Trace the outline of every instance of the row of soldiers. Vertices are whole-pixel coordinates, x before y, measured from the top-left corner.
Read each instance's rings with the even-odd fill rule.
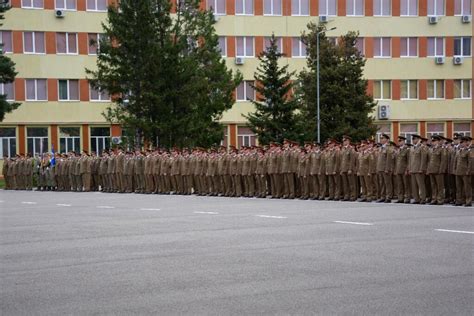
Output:
[[[78,191],[96,191],[126,193],[191,194],[214,196],[276,198],[291,199],[297,198],[304,199],[380,202],[390,203],[394,200],[398,203],[472,205],[474,174],[474,154],[473,143],[470,137],[456,134],[453,140],[436,135],[429,140],[418,135],[412,135],[412,144],[407,144],[404,136],[398,136],[397,143],[390,141],[389,135],[383,134],[379,144],[367,140],[353,145],[350,136],[344,136],[341,143],[333,139],[328,140],[324,145],[306,142],[303,146],[290,140],[285,140],[282,145],[274,142],[265,147],[244,147],[239,150],[231,146],[229,150],[224,147],[207,150],[198,147],[192,150],[174,148],[170,151],[163,149],[131,152],[119,149],[98,155],[85,153],[79,154],[72,152],[66,154],[46,155],[43,159],[19,156],[13,159],[5,159],[3,170],[6,181],[6,189],[31,190],[35,181],[39,190]]]

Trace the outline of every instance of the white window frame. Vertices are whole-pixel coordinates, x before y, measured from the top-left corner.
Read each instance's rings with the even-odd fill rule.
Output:
[[[58,79],[58,101],[61,102],[75,102],[80,101],[80,83],[78,79]],[[77,81],[78,83],[78,99],[70,99],[70,82],[72,81]],[[66,99],[61,99],[60,96],[60,81],[67,81],[67,90],[68,98]]]
[[[454,0],[456,3],[456,1],[460,1],[461,11],[461,13],[460,14],[456,14],[456,12],[454,12],[454,16],[455,16],[472,15],[472,10],[471,8],[467,8],[467,10],[464,6],[464,1],[462,0]],[[471,7],[472,5],[472,0],[471,1]]]
[[[218,13],[217,10],[217,1],[220,1],[218,0],[207,0],[207,6],[209,7],[209,11],[212,7],[212,11],[215,16],[223,16],[227,14],[226,12],[227,6],[227,1],[225,0],[220,0],[224,2],[224,13]]]
[[[365,15],[365,0],[362,1],[363,8],[362,9],[362,14],[356,14],[356,6],[357,0],[347,0],[346,3],[346,9],[347,7],[347,1],[352,1],[353,3],[354,12],[350,13],[346,11],[346,16],[353,17],[364,17]]]
[[[446,81],[442,79],[431,79],[427,81],[427,100],[445,100],[446,96]],[[435,95],[437,95],[437,83],[438,81],[442,81],[443,83],[443,97],[441,98],[439,98]],[[430,81],[433,81],[433,97],[430,97],[428,94],[429,88],[428,86]]]
[[[276,36],[275,38],[277,41],[277,45],[278,51],[279,53],[283,53],[283,38],[279,36]],[[264,50],[268,50],[268,47],[270,47],[266,45],[266,41],[268,40],[268,44],[270,44],[271,36],[267,37],[264,37]]]
[[[418,17],[419,15],[419,0],[400,0],[400,2],[406,2],[408,14],[402,14],[401,10],[400,12],[400,16],[403,17]],[[412,1],[416,1],[416,5],[417,11],[416,9],[416,14],[412,14],[410,11],[410,2]]]
[[[93,126],[89,128],[89,135],[91,135],[89,138],[90,143],[91,151],[95,151],[98,156],[101,152],[99,142],[101,143],[103,150],[107,150],[110,149],[111,143],[111,137],[110,128],[106,126]],[[92,128],[97,128],[103,127],[104,128],[109,128],[109,135],[107,136],[93,136],[91,132],[92,132]],[[95,139],[95,148],[92,148],[93,139]],[[106,146],[106,141],[108,140],[109,142],[109,147]]]
[[[376,17],[387,17],[392,16],[392,0],[389,0],[389,13],[388,15],[382,14],[384,10],[384,5],[383,7],[384,1],[385,0],[374,0],[374,5],[375,7],[375,3],[378,2],[380,3],[380,14],[378,14],[375,12],[375,8],[374,6],[374,11],[373,16]]]
[[[77,11],[77,0],[75,0],[75,8],[73,9],[67,9],[66,6],[67,0],[54,0],[55,4],[55,8],[56,10],[71,11]],[[63,3],[64,7],[65,8],[58,8],[57,5],[57,1],[61,1]]]
[[[13,99],[8,99],[8,95],[5,94],[4,87],[5,84],[9,84],[8,83],[0,83],[0,93],[1,95],[5,95],[7,96],[6,101],[12,102],[15,101],[15,93],[16,95],[15,86],[15,82],[11,82],[13,83],[9,83],[12,84],[13,90]]]
[[[457,133],[462,135],[463,136],[471,136],[471,130],[459,130],[455,129],[457,123],[458,124],[467,124],[471,125],[474,123],[468,122],[464,122],[460,121],[462,122],[453,122],[453,133]]]
[[[242,145],[243,147],[247,147],[252,146],[252,137],[256,139],[256,135],[252,134],[238,134],[237,136],[238,138],[242,138]]]
[[[444,0],[443,1],[443,14],[439,14],[438,11],[439,11],[437,5],[437,0],[427,0],[427,10],[429,11],[429,5],[430,1],[432,1],[434,5],[434,10],[435,14],[429,14],[429,12],[428,11],[427,14],[429,16],[445,16],[446,12],[446,1]],[[453,0],[449,0],[447,1],[452,1]]]
[[[305,45],[302,41],[300,37],[292,37],[292,52],[291,57],[294,58],[307,58],[307,54],[308,54],[307,50],[307,46],[306,49],[306,55],[302,55],[302,47],[304,47]],[[297,55],[295,55],[295,52],[293,50],[293,42],[294,40],[298,40],[299,46],[299,54]]]
[[[76,32],[58,32],[57,34],[65,34],[66,38],[66,53],[63,53],[57,52],[57,41],[56,44],[56,54],[59,55],[78,55],[79,53],[78,37],[78,33]],[[69,34],[75,34],[76,44],[76,52],[74,53],[70,53],[69,50],[69,42],[68,37],[69,39]],[[57,40],[57,35],[56,36],[56,42]]]
[[[270,9],[271,13],[267,14],[265,14],[265,0],[263,0],[263,15],[266,16],[282,16],[283,14],[283,0],[280,1],[281,6],[280,7],[280,13],[278,14],[275,13],[275,0],[269,0],[271,4],[271,8]]]
[[[254,83],[254,81],[250,80],[245,80],[240,83],[243,84],[244,90],[244,99],[238,99],[238,90],[237,92],[238,86],[236,89],[236,102],[250,102],[255,100],[256,96],[256,91],[254,88],[250,88],[253,92],[253,98],[248,98],[249,93],[247,90],[249,81],[250,83]]]
[[[35,157],[37,153],[40,154],[45,153],[49,151],[49,128],[40,126],[40,128],[46,128],[47,130],[47,135],[45,136],[28,136],[28,129],[27,131],[27,135],[26,148],[28,152],[28,141],[32,139],[32,149],[31,154]],[[36,148],[36,144],[35,140],[39,140],[40,144],[40,148]],[[42,148],[41,144],[46,140],[46,148]],[[37,128],[35,127],[30,127],[33,128]]]
[[[93,88],[90,83],[89,86],[89,98],[90,102],[99,102],[97,103],[106,102],[110,102],[111,100],[110,94],[108,99],[102,99],[102,95],[99,90],[98,93],[99,99],[92,99],[92,91],[97,89],[93,89]]]
[[[415,38],[416,40],[416,55],[412,56],[410,55],[402,55],[401,51],[400,53],[400,57],[403,58],[417,58],[419,55],[419,41],[418,37],[402,37],[401,40],[405,40],[407,41],[406,45],[407,49],[407,53],[409,54],[410,50],[410,39]]]
[[[236,52],[236,57],[245,58],[251,58],[255,57],[255,37],[251,36],[237,36],[236,38],[235,36]],[[243,38],[243,50],[244,54],[245,55],[241,56],[237,54],[238,48],[237,50],[238,45],[237,44],[237,39],[239,38]],[[247,51],[247,38],[251,38],[252,39],[253,47],[252,55],[246,55]]]
[[[443,122],[427,122],[426,125],[426,136],[427,138],[431,138],[432,136],[437,135],[444,136],[445,134],[446,128],[446,124]],[[441,132],[430,132],[429,129],[429,125],[432,124],[443,124],[443,131]]]
[[[98,1],[102,1],[100,0],[94,0],[95,2],[95,9],[89,9],[87,6],[87,0],[86,1],[86,11],[93,12],[107,12],[107,7],[108,5],[107,0],[105,0],[106,8],[105,10],[99,10],[98,7]]]
[[[40,10],[44,9],[44,0],[43,1],[43,6],[41,7],[36,7],[34,6],[34,2],[35,1],[31,0],[31,6],[26,6],[22,3],[24,3],[24,0],[21,0],[21,8],[24,9],[29,9]]]
[[[373,39],[380,39],[379,47],[380,51],[380,53],[383,53],[383,40],[387,38],[389,39],[390,51],[389,56],[381,56],[383,55],[378,56],[374,54],[374,58],[378,58],[383,59],[392,58],[392,38],[390,37],[377,37]]]
[[[97,56],[97,53],[91,53],[90,50],[90,44],[89,35],[96,35],[97,38],[96,43],[97,48],[96,51],[99,51],[100,49],[100,42],[105,36],[105,34],[103,33],[87,33],[87,38],[88,42],[87,43],[88,55],[91,56]]]
[[[400,80],[403,81],[407,81],[407,97],[405,98],[401,97],[402,94],[400,90],[400,100],[418,100],[419,98],[419,85],[418,80],[412,79],[407,79],[405,80]],[[416,98],[411,96],[410,93],[412,84],[416,84],[416,88],[417,94]],[[400,83],[400,87],[401,89],[401,85]]]
[[[63,128],[78,128],[80,134],[80,127],[74,126],[63,126],[59,127],[59,137],[58,152],[62,153],[66,153],[72,151],[79,152],[81,148],[81,136],[73,136],[63,137],[62,138],[60,129]],[[65,146],[64,151],[61,145],[61,139],[65,139]],[[69,140],[72,139],[72,147],[74,148],[69,148],[69,146],[67,140]],[[79,148],[76,148],[75,144],[75,140],[79,140]]]
[[[427,57],[443,57],[446,55],[445,38],[443,37],[428,37],[427,40]],[[429,39],[432,38],[435,40],[434,45],[435,55],[429,55]],[[438,40],[441,40],[443,48],[442,47],[443,53],[442,55],[437,55],[436,52],[437,51],[436,47],[438,43]]]
[[[337,16],[338,8],[338,1],[336,0],[319,0],[319,8],[317,9],[320,9],[320,4],[321,2],[325,2],[326,4],[326,12],[324,12],[324,14],[321,13],[323,12],[319,12],[319,15],[322,16],[326,16],[333,17]],[[335,13],[333,14],[329,14],[329,3],[331,2],[334,1],[335,7]],[[310,5],[311,7],[311,2]]]
[[[392,85],[392,80],[387,80],[383,79],[385,80],[374,80],[374,100],[392,100],[393,96]],[[390,91],[390,95],[388,99],[383,98],[383,94],[384,82],[389,82]],[[377,98],[375,94],[375,83],[378,82],[380,83],[380,88],[379,95],[380,93],[380,98]]]
[[[221,51],[221,57],[225,57],[223,58],[227,57],[227,37],[225,36],[219,36],[219,38],[223,38],[224,42],[224,51]]]
[[[306,14],[302,14],[302,0],[294,0],[298,2],[298,12],[297,14],[293,14],[293,5],[292,7],[292,11],[291,16],[309,16],[310,14],[310,9],[311,5],[309,0],[308,1],[308,13]]]
[[[32,102],[44,102],[48,101],[48,94],[47,83],[47,79],[25,79],[25,101]],[[40,80],[45,80],[46,84],[46,98],[43,100],[39,100],[38,97],[38,88],[37,81]],[[28,99],[27,86],[27,81],[34,81],[34,82],[35,90],[34,88],[35,94],[35,99]]]
[[[472,80],[470,79],[455,79],[454,82],[455,85],[456,81],[460,81],[461,85],[460,92],[461,90],[461,97],[459,98],[454,96],[454,99],[459,100],[467,100],[472,98]],[[463,95],[464,87],[466,81],[468,82],[469,88],[469,96],[466,97]]]
[[[236,0],[235,3],[235,15],[238,16],[252,16],[255,14],[255,10],[254,5],[255,7],[255,1],[253,0]],[[252,11],[251,13],[247,13],[245,12],[246,4],[245,6],[246,1],[252,1]],[[236,9],[237,3],[237,1],[241,1],[242,2],[242,6],[243,12],[241,13],[237,13],[237,7]]]
[[[23,54],[28,55],[45,55],[46,53],[46,43],[45,34],[44,32],[32,31],[24,31],[22,32],[23,42]],[[43,52],[37,52],[36,49],[36,34],[38,33],[43,33],[43,47],[45,51]],[[25,33],[32,33],[32,38],[33,52],[28,52],[26,51],[25,38]]]
[[[6,137],[0,137],[0,160],[4,160],[3,159],[5,155],[9,158],[10,158],[15,155],[16,155],[16,152],[14,153],[11,152],[11,143],[14,142],[15,142],[15,148],[17,147],[16,138],[16,136],[10,136]],[[5,153],[3,150],[3,141],[6,140],[7,142],[7,149],[6,147],[7,152]],[[3,127],[2,125],[2,128],[10,128],[8,127]]]
[[[460,48],[461,52],[461,55],[455,55],[453,56],[460,57],[471,57],[472,55],[472,37],[466,36],[462,36],[464,37],[455,37],[453,41],[460,40],[460,44],[461,44]],[[464,41],[465,37],[466,38],[470,39],[471,44],[470,46],[470,50],[471,50],[469,55],[463,55]],[[453,54],[454,52],[454,46],[455,46],[453,42]]]
[[[0,30],[0,42],[2,45],[2,50],[4,54],[12,54],[13,52],[13,34],[11,30]],[[5,51],[4,47],[3,32],[9,32],[10,34],[10,38],[11,42],[10,43],[11,51]]]

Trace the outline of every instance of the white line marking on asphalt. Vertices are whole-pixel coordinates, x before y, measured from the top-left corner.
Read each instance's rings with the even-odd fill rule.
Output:
[[[70,204],[55,204],[58,206],[69,207],[72,205]]]
[[[288,218],[283,216],[278,216],[262,215],[255,215],[256,217],[265,218],[283,219],[284,219]]]
[[[468,234],[474,234],[474,232],[472,231],[465,231],[453,230],[439,229],[435,229],[436,231],[445,232],[459,233]]]
[[[0,203],[4,203],[4,201],[2,200],[0,200]]]
[[[37,202],[34,202],[25,201],[21,202],[21,204],[25,204],[32,205],[37,204]]]
[[[207,214],[216,215],[220,213],[216,212],[202,212],[196,211],[193,213],[198,214]]]
[[[146,211],[160,211],[160,209],[156,208],[142,208],[139,210]]]
[[[113,209],[116,207],[112,206],[98,206],[95,208],[104,209]]]
[[[359,225],[370,226],[374,225],[373,223],[357,222],[341,221],[333,221],[334,223],[347,224]]]

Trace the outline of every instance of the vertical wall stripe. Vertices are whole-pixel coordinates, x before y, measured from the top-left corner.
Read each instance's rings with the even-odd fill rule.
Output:
[[[449,138],[452,138],[453,136],[453,122],[451,121],[447,121],[446,127],[447,131],[447,136],[445,137]]]
[[[423,79],[419,80],[419,99],[422,100],[426,100],[427,98],[427,81],[426,79]]]
[[[427,16],[427,0],[418,0],[419,4],[419,16]]]
[[[395,100],[400,100],[400,80],[392,80],[392,99]]]
[[[310,2],[310,16],[318,16],[319,12],[319,0],[309,0]]]
[[[15,100],[18,101],[25,101],[25,79],[21,78],[16,78],[14,82],[15,96]]]
[[[23,52],[23,32],[21,31],[12,31],[13,50],[13,53],[18,54],[22,54]]]
[[[111,136],[113,137],[117,137],[122,136],[122,129],[120,125],[118,124],[112,124],[111,129]]]
[[[88,53],[89,48],[88,37],[88,33],[87,33],[82,32],[78,33],[78,50],[79,54],[83,55],[87,55]]]
[[[373,16],[373,0],[365,0],[365,16]]]
[[[227,0],[226,3],[226,11],[227,15],[235,15],[235,0]]]
[[[346,0],[338,0],[337,3],[337,15],[340,16],[346,16]]]
[[[392,137],[393,141],[397,141],[396,140],[400,133],[399,132],[399,127],[400,125],[398,121],[393,121],[392,124],[392,131],[393,135]]]
[[[51,134],[51,144],[54,148],[55,152],[59,152],[58,141],[58,125],[54,125],[56,124],[50,126]]]
[[[373,38],[371,37],[365,37],[364,39],[365,57],[368,58],[372,58],[373,56]]]
[[[89,101],[89,84],[87,79],[81,79],[79,80],[80,92],[80,101],[84,101],[85,102]]]
[[[427,57],[427,37],[419,37],[418,43],[418,47],[419,57]]]
[[[236,147],[237,145],[237,128],[236,124],[231,124],[229,125],[230,133],[230,145]]]
[[[254,13],[256,16],[260,16],[263,15],[263,0],[254,0]]]
[[[19,146],[18,150],[20,154],[25,154],[26,152],[26,130],[25,125],[18,125],[18,140]]]
[[[235,36],[227,36],[227,57],[235,57],[235,52],[236,54],[235,47],[236,43]]]
[[[419,122],[420,132],[420,136],[425,137],[426,137],[426,123],[425,121],[421,121]]]
[[[454,38],[452,37],[446,37],[445,40],[446,56],[448,57],[452,57],[454,53]]]
[[[89,125],[87,124],[83,124],[82,127],[82,149],[86,151],[89,151]]]
[[[399,37],[392,37],[392,42],[391,40],[392,46],[392,58],[399,58],[400,56],[400,44],[401,38]]]
[[[48,79],[47,85],[48,89],[48,101],[58,101],[58,80],[56,79]]]

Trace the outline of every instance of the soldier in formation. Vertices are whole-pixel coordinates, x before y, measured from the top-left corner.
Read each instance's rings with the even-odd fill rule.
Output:
[[[189,149],[185,148],[161,149],[131,152],[120,149],[103,152],[100,156],[85,151],[79,154],[74,152],[36,157],[19,155],[12,159],[4,158],[3,171],[7,190],[32,190],[34,186],[41,191],[66,191],[81,192],[98,191],[114,193],[168,194],[211,196],[247,197],[291,199],[332,200],[389,203],[405,203],[439,205],[446,204],[472,206],[474,174],[474,146],[471,137],[455,134],[453,140],[436,135],[428,139],[412,134],[412,144],[407,144],[405,137],[399,136],[395,144],[388,135],[383,134],[379,143],[368,140],[353,144],[350,136],[344,136],[341,143],[334,139],[329,139],[323,144],[306,142],[302,145],[287,139],[281,144],[273,142],[264,147],[254,146],[238,149],[233,146],[208,149],[200,148]]]

